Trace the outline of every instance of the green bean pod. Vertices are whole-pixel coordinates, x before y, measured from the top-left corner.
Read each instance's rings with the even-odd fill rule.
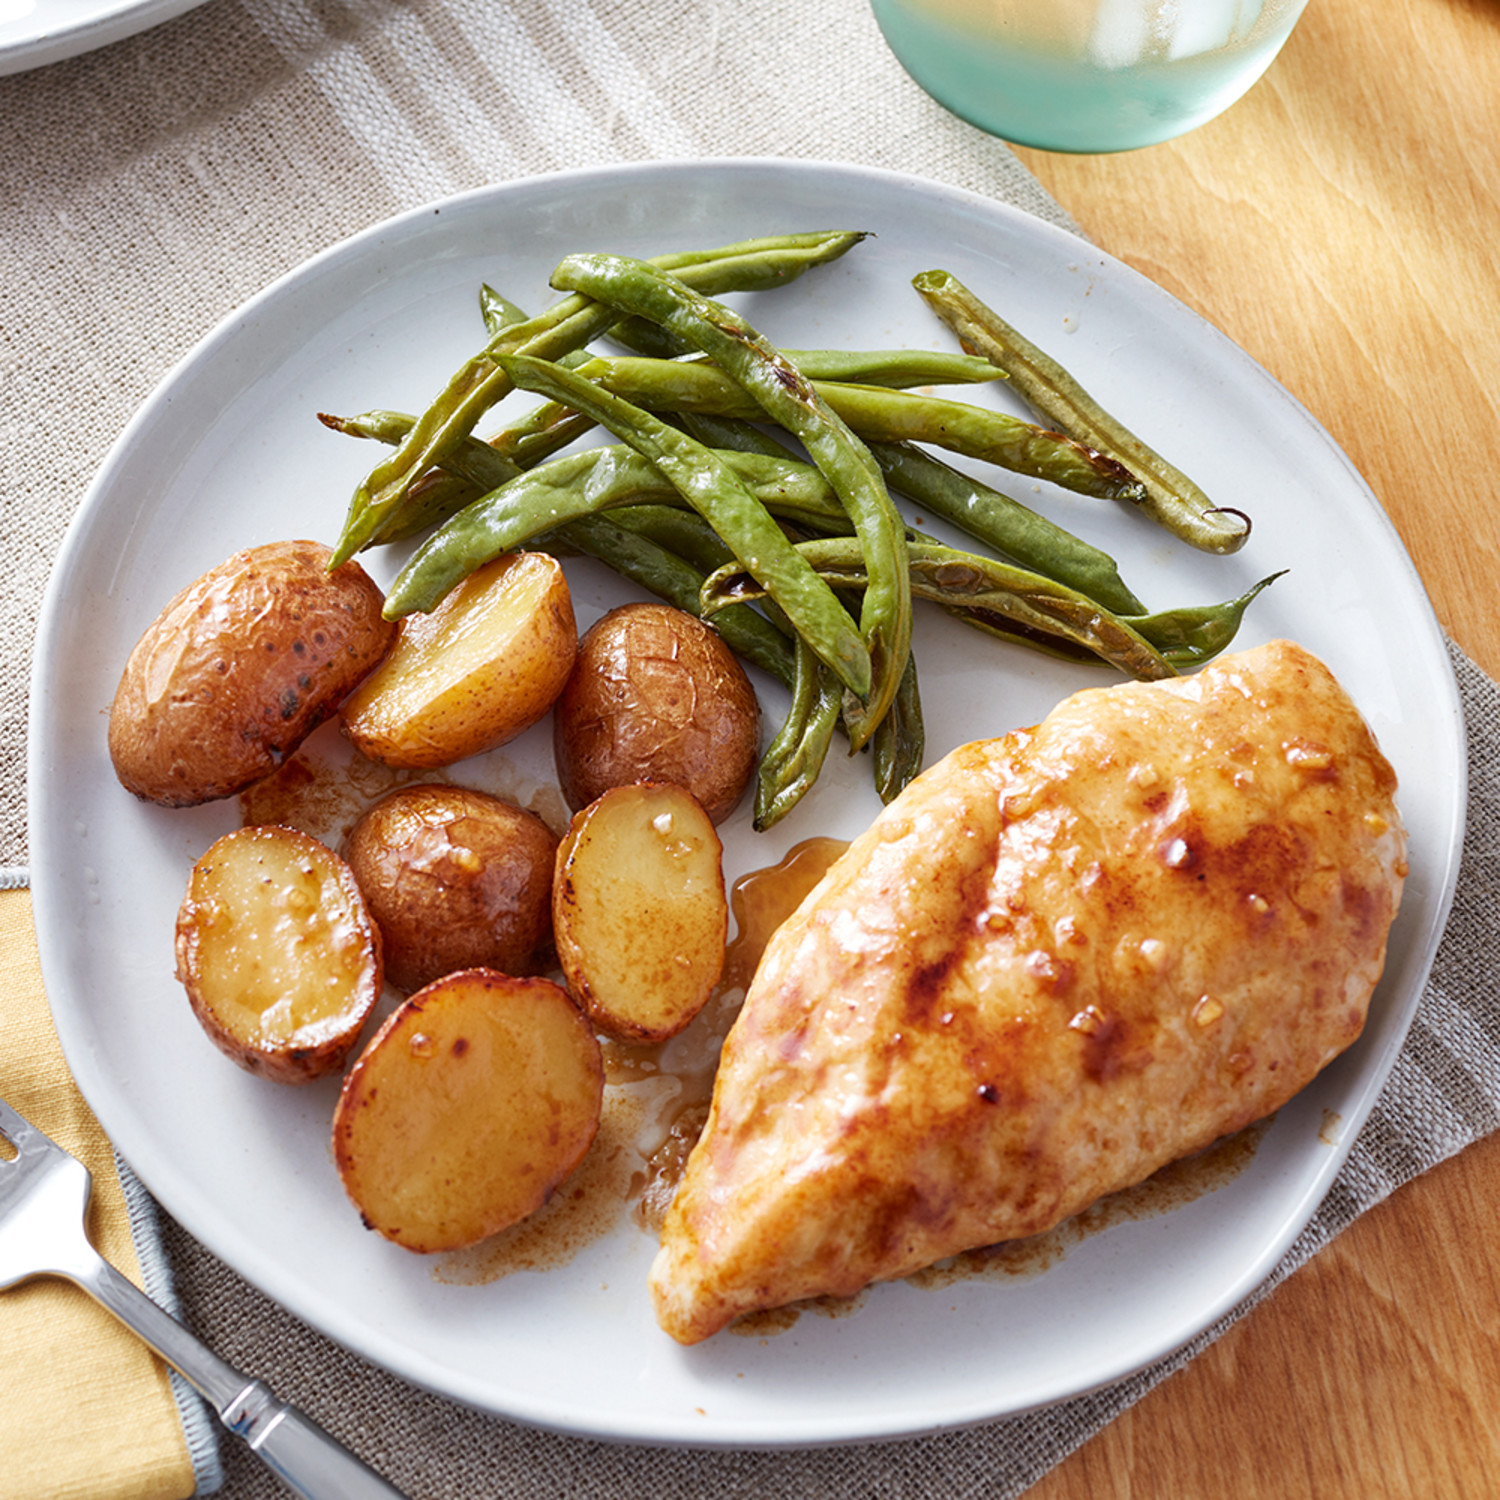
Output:
[[[896,694],[910,649],[911,603],[909,577],[901,562],[902,524],[876,465],[863,445],[793,365],[740,316],[646,263],[617,256],[577,255],[565,257],[553,274],[553,284],[560,290],[579,291],[634,315],[645,316],[698,347],[743,386],[765,413],[795,435],[834,488],[854,524],[867,561],[869,579],[861,609],[860,628],[872,666],[872,683],[865,693],[852,689],[863,705],[846,705],[845,718],[854,750],[865,744]]]
[[[581,517],[565,523],[538,538],[549,550],[570,551],[596,558],[632,582],[673,606],[700,617],[700,595],[706,575],[646,533],[618,523],[624,512]],[[790,689],[793,685],[795,672],[793,639],[749,605],[737,605],[720,611],[711,623],[734,652]]]
[[[721,449],[785,459],[793,456],[791,448],[770,432],[751,421],[696,412],[680,411],[672,413],[673,420],[687,432],[709,446]]]
[[[339,565],[371,542],[423,472],[442,463],[450,450],[470,434],[480,417],[512,388],[496,357],[513,351],[553,360],[579,349],[608,328],[618,315],[587,297],[566,297],[550,309],[526,321],[503,326],[480,351],[452,376],[442,392],[420,417],[403,443],[356,488],[329,566]],[[655,258],[651,263],[672,270],[712,295],[737,290],[760,290],[784,284],[811,267],[837,259],[866,236],[856,231],[767,237],[707,251],[678,253]]]
[[[787,717],[763,754],[758,766],[753,825],[758,832],[767,830],[782,819],[807,794],[819,776],[840,717],[843,693],[837,680],[799,637],[795,644],[795,665],[792,698]]]
[[[1202,664],[1227,649],[1236,635],[1249,604],[1266,588],[1288,570],[1282,570],[1259,581],[1237,598],[1217,604],[1181,607],[1165,611],[1125,616],[1126,622],[1180,668]]]
[[[503,356],[503,366],[517,386],[575,406],[653,462],[688,503],[708,520],[748,571],[784,611],[797,630],[850,691],[863,698],[871,689],[871,658],[847,611],[796,551],[768,511],[748,489],[730,462],[690,437],[631,404],[598,389],[578,373],[527,356]]]
[[[907,544],[913,597],[927,599],[973,624],[998,623],[1023,641],[1035,636],[1085,651],[1137,679],[1151,680],[1178,675],[1175,666],[1134,626],[1075,591],[1031,572],[982,556],[928,542],[912,541]],[[865,587],[865,571],[857,548],[846,538],[824,538],[798,543],[798,550],[816,571],[835,588],[858,589]],[[748,602],[757,598],[757,590],[733,564],[710,575],[704,586],[704,615],[711,616],[720,604]]]
[[[1145,489],[1122,465],[1063,435],[1003,412],[916,391],[850,382],[811,380],[812,391],[864,442],[924,443],[1096,498],[1142,503]],[[752,420],[762,413],[729,373],[710,363],[602,356],[579,368],[604,388],[650,410],[701,413]]]
[[[508,299],[486,282],[480,286],[479,299],[480,312],[488,337],[493,338],[508,328],[525,321],[529,316],[523,308]]]
[[[914,651],[909,657],[900,688],[890,710],[877,729],[872,744],[875,789],[883,804],[888,804],[921,770],[925,752],[925,733]]]
[[[965,349],[1005,369],[1018,393],[1039,417],[1078,441],[1117,460],[1139,480],[1143,495],[1134,503],[1174,535],[1200,549],[1221,554],[1237,551],[1249,537],[1250,523],[1243,513],[1214,505],[1201,488],[1104,409],[1067,370],[1014,329],[949,272],[935,269],[915,276],[912,284],[938,316],[954,330]]]
[[[1020,566],[1078,590],[1120,615],[1145,613],[1145,605],[1123,584],[1114,559],[1026,506],[910,444],[873,442],[868,443],[890,486],[938,518],[952,524]]]
[[[474,570],[511,549],[534,542],[539,534],[564,522],[620,506],[652,503],[688,503],[657,465],[625,444],[586,449],[562,456],[503,483],[469,504],[420,545],[391,583],[384,608],[389,619],[430,609]],[[820,532],[849,530],[849,523],[817,470],[791,458],[724,452],[717,456],[765,508]]]
[[[981,384],[1006,379],[1005,373],[991,362],[968,354],[942,350],[900,349],[855,350],[829,349],[802,350],[783,347],[779,352],[810,380],[868,385],[891,389],[907,389],[924,386]]]

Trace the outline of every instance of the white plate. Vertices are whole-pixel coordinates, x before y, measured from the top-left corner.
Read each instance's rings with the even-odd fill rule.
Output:
[[[301,1318],[400,1375],[479,1407],[545,1426],[623,1440],[712,1445],[799,1445],[927,1432],[1050,1403],[1123,1375],[1179,1347],[1261,1283],[1320,1202],[1396,1055],[1436,947],[1455,880],[1466,781],[1460,706],[1439,630],[1406,554],[1368,489],[1314,420],[1235,346],[1154,285],[1068,234],[975,195],[880,172],[816,164],[717,161],[586,171],[485,190],[403,216],[324,253],[225,320],[166,381],[121,436],[70,531],[47,593],[36,659],[30,761],[36,916],[47,985],[70,1066],[116,1145],[167,1209],[214,1252]],[[547,301],[546,274],[563,252],[588,247],[642,253],[826,226],[877,232],[840,263],[742,304],[770,335],[790,345],[948,345],[907,281],[933,265],[951,269],[1073,368],[1103,402],[1196,477],[1219,502],[1255,516],[1252,544],[1230,559],[1199,555],[1107,504],[1009,486],[1117,554],[1126,578],[1154,607],[1230,597],[1275,568],[1292,570],[1253,607],[1241,644],[1289,635],[1323,656],[1354,694],[1400,774],[1411,835],[1411,877],[1366,1035],[1279,1116],[1240,1175],[1194,1202],[1090,1236],[1045,1273],[924,1290],[902,1283],[877,1289],[841,1318],[807,1314],[777,1337],[724,1336],[684,1351],[655,1329],[644,1285],[653,1244],[626,1219],[559,1268],[459,1287],[360,1227],[330,1164],[327,1135],[334,1085],[284,1091],[243,1074],[209,1048],[172,976],[172,922],[191,860],[237,818],[234,803],[176,813],[139,804],[117,786],[106,755],[104,718],[127,648],[174,590],[239,547],[288,535],[334,536],[371,449],[322,430],[313,413],[420,407],[481,339],[475,296],[482,280],[535,308]],[[1001,646],[926,613],[917,631],[931,754],[1033,720],[1100,673]],[[864,765],[836,758],[811,799],[771,835],[754,836],[743,809],[724,828],[730,876],[769,863],[810,834],[853,835],[877,811]],[[552,775],[545,728],[475,770],[522,788]],[[602,568],[569,563],[581,625],[626,593]],[[765,688],[772,723],[785,698]]]
[[[0,0],[0,76],[18,73],[89,52],[172,19],[201,4],[204,0]]]

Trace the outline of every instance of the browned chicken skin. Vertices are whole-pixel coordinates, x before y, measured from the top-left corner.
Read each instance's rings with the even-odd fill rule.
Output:
[[[959,749],[918,778],[851,847],[772,940],[723,1052],[710,1119],[667,1217],[650,1281],[661,1326],[679,1342],[698,1343],[744,1313],[898,1277],[965,1249],[1040,1232],[1095,1200],[1274,1111],[1360,1035],[1405,876],[1405,836],[1394,801],[1395,777],[1355,708],[1324,666],[1300,647],[1281,641],[1215,662],[1192,677],[1087,691],[1066,700],[1038,727]]]

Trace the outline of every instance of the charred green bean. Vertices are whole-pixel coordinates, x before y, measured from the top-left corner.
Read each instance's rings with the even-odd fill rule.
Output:
[[[1099,454],[1068,437],[997,410],[914,391],[847,382],[811,380],[814,393],[864,441],[925,443],[1093,497],[1139,502],[1145,493],[1139,481],[1117,462]],[[752,420],[762,414],[728,373],[712,363],[603,356],[579,367],[591,380],[641,406],[656,411],[694,412]]]
[[[883,804],[888,804],[921,770],[925,752],[925,731],[921,706],[915,652],[909,656],[900,687],[890,710],[877,728],[872,744],[875,789]]]
[[[891,486],[942,520],[952,524],[1020,566],[1077,589],[1118,614],[1145,613],[1145,605],[1123,584],[1114,559],[1026,506],[910,444],[872,442],[868,445]]]
[[[1126,616],[1127,623],[1159,649],[1176,667],[1185,668],[1206,662],[1228,648],[1237,633],[1247,608],[1256,597],[1287,570],[1282,570],[1260,580],[1238,597],[1218,604],[1180,607],[1165,611]]]
[[[843,693],[837,680],[799,637],[795,644],[795,664],[791,704],[784,722],[764,752],[758,768],[753,827],[762,832],[781,820],[806,794],[818,778],[840,718]]]
[[[1087,446],[1116,459],[1138,479],[1143,493],[1134,502],[1171,533],[1201,550],[1230,554],[1244,544],[1251,528],[1243,513],[1214,505],[1201,488],[1104,409],[1067,370],[1023,336],[948,271],[934,270],[919,274],[912,283],[936,314],[954,330],[964,348],[1004,368],[1018,393],[1041,418]]]
[[[568,520],[620,506],[648,503],[688,503],[679,490],[653,461],[624,444],[587,449],[562,456],[504,482],[467,505],[417,548],[388,589],[385,610],[389,618],[430,610],[469,573],[504,552],[534,541],[538,534]],[[818,471],[791,458],[721,451],[717,457],[764,508],[821,531],[849,530],[849,523]]]
[[[1136,678],[1149,680],[1177,675],[1175,666],[1134,625],[1109,612],[1084,595],[1037,574],[975,554],[923,541],[910,541],[907,547],[913,596],[934,602],[953,614],[982,625],[995,620],[1015,629],[1017,636],[1033,632],[1086,651]],[[857,589],[865,587],[865,570],[857,548],[846,538],[822,538],[799,543],[797,549],[834,588]],[[710,617],[720,604],[752,601],[758,592],[732,564],[710,576],[704,586],[704,614]]]
[[[793,365],[740,316],[649,264],[619,256],[579,255],[565,257],[552,276],[557,289],[584,293],[628,313],[647,317],[702,350],[748,391],[763,411],[798,438],[838,494],[856,529],[870,576],[861,607],[860,628],[872,667],[871,682],[858,707],[846,704],[845,717],[854,750],[866,742],[894,698],[910,647],[911,607],[909,578],[900,558],[903,527],[877,467],[867,450]]]
[[[454,446],[470,435],[479,418],[511,389],[495,356],[516,351],[543,358],[557,358],[580,348],[608,328],[619,315],[585,296],[565,297],[545,313],[503,328],[450,379],[442,392],[420,417],[397,451],[371,471],[355,490],[330,564],[335,567],[363,548],[381,529],[421,474],[440,464]],[[860,232],[830,232],[756,239],[708,251],[679,253],[655,258],[651,263],[673,271],[709,294],[767,288],[787,283],[813,266],[837,259],[865,237]]]
[[[794,627],[851,692],[863,698],[870,692],[872,663],[865,644],[842,605],[801,558],[768,511],[747,488],[729,461],[679,430],[591,384],[580,374],[527,356],[501,356],[504,369],[515,385],[575,406],[653,462],[688,503],[708,520],[741,562],[792,621]]]

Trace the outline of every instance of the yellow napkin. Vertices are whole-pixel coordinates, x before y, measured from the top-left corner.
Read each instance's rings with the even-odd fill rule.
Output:
[[[195,1492],[194,1469],[166,1367],[153,1353],[80,1290],[50,1277],[0,1294],[0,1490],[8,1500],[183,1500]],[[123,1273],[141,1285],[141,1269],[110,1144],[70,1078],[47,1008],[32,927],[30,892],[25,890],[0,890],[0,1096],[86,1164],[95,1181],[89,1228],[96,1248]]]

